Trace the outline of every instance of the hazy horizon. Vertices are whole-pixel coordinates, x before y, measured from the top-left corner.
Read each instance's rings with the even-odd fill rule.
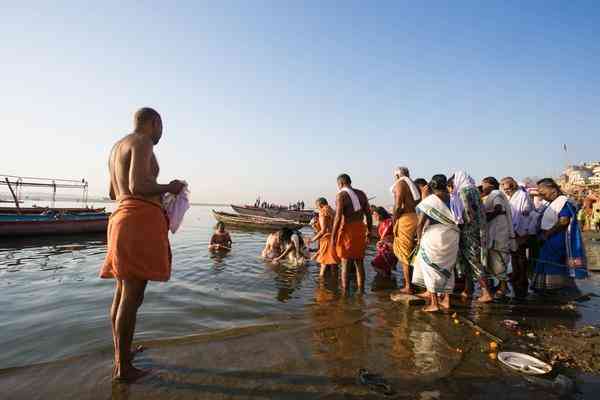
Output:
[[[112,143],[132,130],[132,113],[141,106],[153,106],[164,116],[164,138],[155,149],[161,168],[160,183],[179,177],[189,182],[195,203],[253,203],[259,194],[267,201],[284,204],[302,199],[308,204],[321,195],[332,199],[336,191],[336,175],[349,172],[355,184],[383,204],[390,203],[393,167],[408,165],[414,178],[464,169],[478,179],[487,176],[556,176],[567,164],[597,159],[600,142],[598,112],[600,105],[600,3],[591,1],[571,2],[550,1],[510,2],[441,1],[429,6],[413,2],[238,2],[233,1],[138,5],[109,2],[87,4],[72,2],[4,5],[0,21],[0,74],[3,90],[0,107],[3,135],[1,174],[89,180],[91,196],[106,197],[108,185],[107,160]],[[568,144],[568,156],[561,148]]]

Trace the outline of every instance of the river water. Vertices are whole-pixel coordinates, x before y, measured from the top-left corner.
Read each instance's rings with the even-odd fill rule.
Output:
[[[206,248],[215,222],[208,207],[191,207],[181,230],[172,236],[173,276],[168,283],[150,283],[138,319],[135,341],[144,343],[149,349],[138,357],[138,364],[155,372],[138,384],[129,386],[110,385],[112,343],[108,313],[115,282],[97,277],[107,246],[104,235],[1,241],[0,250],[0,398],[132,398],[306,398],[380,398],[356,382],[356,370],[363,367],[385,376],[395,387],[400,398],[485,398],[502,393],[501,398],[528,398],[532,396],[553,396],[544,389],[527,383],[521,377],[501,368],[488,354],[489,339],[476,335],[470,327],[454,324],[451,315],[428,315],[389,300],[390,291],[403,284],[399,274],[391,281],[380,280],[368,267],[366,294],[341,295],[335,282],[319,283],[317,266],[313,264],[300,268],[270,265],[258,257],[267,235],[260,232],[231,230],[235,249],[226,256],[209,255]],[[600,321],[600,301],[595,297],[572,312],[545,303],[528,306],[516,304],[458,305],[457,311],[502,336],[498,321],[505,318],[526,319],[541,330],[559,323],[571,327]],[[581,396],[592,393],[599,386],[595,378],[579,375]],[[580,284],[582,291],[599,291],[600,274]],[[370,264],[371,248],[365,264]]]

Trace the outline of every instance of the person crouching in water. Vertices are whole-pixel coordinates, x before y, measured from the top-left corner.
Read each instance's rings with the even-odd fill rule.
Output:
[[[328,267],[336,274],[336,268],[340,261],[331,242],[331,232],[333,228],[333,223],[335,216],[335,212],[328,204],[327,200],[324,198],[320,198],[316,200],[315,206],[319,213],[318,216],[318,221],[315,225],[316,235],[309,240],[309,243],[314,242],[318,242],[318,251],[315,258],[316,262],[320,264],[320,278],[323,278]]]
[[[299,231],[287,228],[283,228],[279,233],[279,242],[281,253],[278,257],[274,258],[273,262],[277,263],[287,258],[290,263],[294,266],[300,266],[304,265],[308,257],[307,254],[307,250],[302,235]]]
[[[393,231],[393,219],[384,207],[376,207],[373,213],[374,218],[378,223],[377,228],[379,240],[376,246],[377,253],[371,263],[376,271],[386,277],[390,277],[392,270],[396,268],[398,260],[393,251],[394,234]]]
[[[212,236],[208,247],[210,251],[231,251],[232,242],[231,238],[229,234],[225,229],[225,224],[222,222],[218,222],[215,227],[215,232]]]

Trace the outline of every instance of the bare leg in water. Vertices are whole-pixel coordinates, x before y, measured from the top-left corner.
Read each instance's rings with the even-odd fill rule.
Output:
[[[413,294],[414,292],[411,282],[410,271],[410,265],[402,263],[401,262],[403,272],[404,286],[399,292],[405,294]]]
[[[465,286],[463,291],[460,295],[465,299],[467,299],[471,297],[473,292],[473,282],[469,274],[468,273],[465,277]]]
[[[115,363],[116,367],[114,371],[113,379],[128,382],[132,382],[144,376],[148,372],[136,368],[132,365],[131,354],[131,345],[134,333],[136,322],[137,312],[142,303],[146,285],[146,281],[134,280],[121,280],[120,298],[116,312],[114,327],[115,357]]]
[[[116,320],[118,308],[121,300],[122,290],[122,281],[117,279],[116,282],[115,291],[111,307],[110,314],[112,330],[113,338],[113,343],[115,350],[115,354],[117,354],[116,340],[117,336],[116,329]],[[133,361],[137,353],[142,353],[145,349],[142,345],[130,350],[130,361]],[[133,343],[133,333],[135,330],[135,323],[132,332],[131,339],[130,343]],[[116,362],[113,369],[113,376],[116,369]]]
[[[483,278],[479,278],[479,281],[481,289],[481,295],[477,300],[478,303],[488,303],[493,301],[493,298],[490,291],[487,279],[482,277]]]
[[[440,306],[438,300],[438,296],[436,293],[432,293],[430,297],[431,301],[429,305],[424,308],[423,307],[423,311],[428,312],[435,312],[440,311]]]
[[[426,292],[416,294],[417,297],[422,298],[428,300],[430,300],[431,294],[432,293],[428,291],[424,291]]]
[[[364,293],[365,272],[363,259],[359,259],[361,260],[354,260],[355,266],[356,267],[357,283],[358,291],[362,293],[363,291]]]
[[[342,289],[345,293],[346,292],[348,287],[348,266],[349,260],[345,259],[341,259],[341,279]]]
[[[443,309],[450,309],[451,305],[450,300],[451,297],[450,294],[445,294],[441,295],[441,297],[442,301],[439,304],[439,306]]]

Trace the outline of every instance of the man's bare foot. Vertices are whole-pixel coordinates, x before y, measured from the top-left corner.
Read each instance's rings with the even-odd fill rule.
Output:
[[[425,312],[439,312],[440,310],[441,309],[437,306],[433,305],[429,305],[429,306],[423,308],[422,311]]]
[[[450,295],[448,294],[444,294],[442,298],[441,302],[439,302],[439,306],[443,309],[447,310],[450,309],[451,306],[450,301]]]
[[[120,367],[116,366],[114,370],[113,381],[123,383],[132,383],[148,375],[151,372],[148,370],[144,370],[133,367],[134,366],[130,364],[125,366]]]
[[[493,301],[493,297],[488,293],[490,292],[484,292],[477,300],[478,303],[488,303]]]
[[[403,288],[399,290],[398,289],[398,293],[403,294],[408,294],[412,295],[414,292],[414,290],[409,286],[407,286]]]
[[[425,299],[430,299],[431,295],[431,293],[427,291],[420,293],[415,294],[417,297]]]

